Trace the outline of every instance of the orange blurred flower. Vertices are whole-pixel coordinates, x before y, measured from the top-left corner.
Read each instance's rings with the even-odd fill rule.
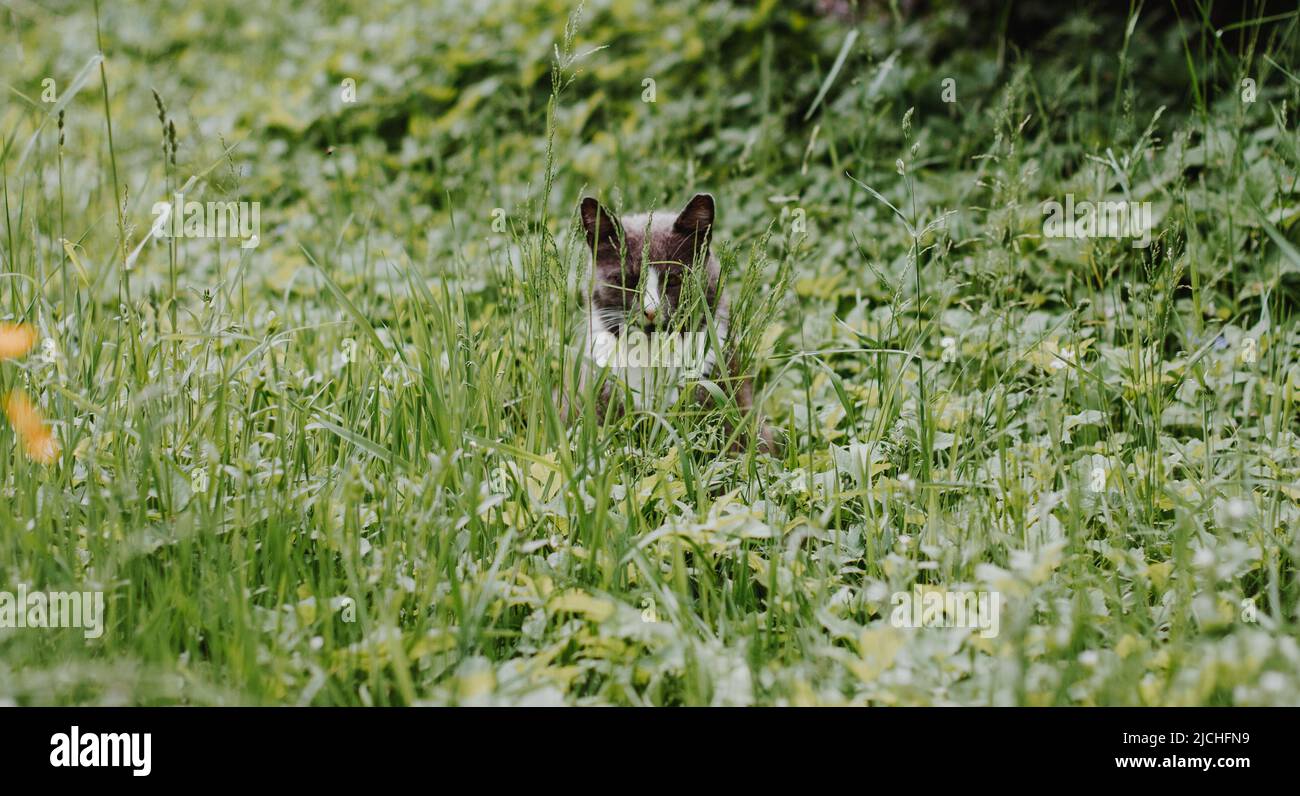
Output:
[[[10,393],[5,403],[5,411],[11,424],[24,447],[29,458],[43,464],[50,464],[59,454],[59,445],[51,430],[46,424],[38,408],[19,390]]]
[[[34,346],[37,336],[35,328],[28,324],[0,323],[0,359],[8,359],[20,357],[25,354]]]

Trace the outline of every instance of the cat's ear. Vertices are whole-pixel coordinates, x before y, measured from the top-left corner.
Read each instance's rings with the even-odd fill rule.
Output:
[[[701,252],[707,248],[715,214],[715,206],[712,194],[701,193],[695,195],[677,217],[674,223],[674,231],[689,240],[692,244],[690,249],[692,260],[697,259]]]
[[[588,196],[582,200],[580,213],[589,247],[596,253],[600,247],[607,247],[614,252],[618,251],[623,234],[621,224],[609,211],[594,198]]]

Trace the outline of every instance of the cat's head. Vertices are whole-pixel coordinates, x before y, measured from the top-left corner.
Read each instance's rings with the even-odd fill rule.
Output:
[[[591,296],[591,310],[603,328],[615,332],[629,326],[650,330],[669,328],[679,319],[684,287],[692,277],[703,277],[697,284],[703,285],[705,299],[712,308],[716,306],[718,265],[708,251],[715,210],[713,197],[708,194],[696,194],[679,213],[665,211],[616,217],[594,198],[585,198],[581,205],[581,218],[593,257],[593,284]]]

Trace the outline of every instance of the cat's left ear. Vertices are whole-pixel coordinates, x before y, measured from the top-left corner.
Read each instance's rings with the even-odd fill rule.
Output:
[[[692,260],[707,248],[715,215],[715,204],[712,195],[707,193],[701,193],[695,195],[677,217],[674,223],[674,231],[692,241]]]

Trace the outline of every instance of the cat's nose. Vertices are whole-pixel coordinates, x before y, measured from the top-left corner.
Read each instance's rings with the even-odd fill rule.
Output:
[[[644,316],[648,322],[652,322],[655,320],[657,313],[657,308],[651,307],[646,307],[643,311]]]

